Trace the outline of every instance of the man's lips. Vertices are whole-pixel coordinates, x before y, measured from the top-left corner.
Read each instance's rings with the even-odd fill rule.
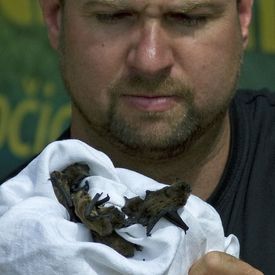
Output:
[[[141,96],[129,95],[125,95],[122,97],[124,102],[125,103],[133,108],[137,109],[141,111],[154,112],[162,112],[167,111],[173,107],[176,103],[179,97],[175,96]]]

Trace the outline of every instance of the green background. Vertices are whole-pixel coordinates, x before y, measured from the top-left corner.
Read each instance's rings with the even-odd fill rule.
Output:
[[[49,45],[45,29],[43,25],[39,8],[36,0],[0,0],[0,123],[0,179],[6,175],[21,163],[38,152],[48,143],[56,138],[69,123],[70,110],[67,96],[59,76],[57,60],[57,56]],[[255,89],[265,87],[275,90],[275,0],[255,0],[254,18],[251,30],[251,36],[249,48],[246,54],[243,70],[241,76],[240,86]]]

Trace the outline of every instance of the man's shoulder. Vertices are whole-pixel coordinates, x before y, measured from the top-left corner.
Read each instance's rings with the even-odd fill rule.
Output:
[[[252,90],[244,90],[238,90],[234,98],[232,106],[235,110],[238,116],[245,116],[245,118],[254,121],[260,121],[264,120],[269,121],[274,123],[275,113],[275,92],[268,90],[270,89]]]
[[[271,107],[275,107],[275,91],[272,91],[266,88],[260,90],[242,89],[238,90],[235,96],[234,101],[236,104],[244,104],[248,106],[250,106],[254,105],[259,106],[266,105]]]
[[[257,132],[260,131],[263,133],[263,131],[275,131],[275,93],[267,89],[260,90],[239,90],[236,94],[233,100],[231,107],[231,113],[234,121],[239,124],[243,128],[250,129],[249,131]]]

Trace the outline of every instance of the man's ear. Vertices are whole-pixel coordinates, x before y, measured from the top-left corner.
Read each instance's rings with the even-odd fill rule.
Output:
[[[54,49],[58,49],[59,45],[59,39],[61,31],[61,16],[62,8],[60,4],[60,0],[39,0],[45,22],[48,30],[48,34],[51,45]]]
[[[249,27],[251,22],[252,16],[253,0],[240,0],[238,5],[239,16],[241,28],[241,31],[243,39],[243,46],[245,49],[248,43],[249,31]]]

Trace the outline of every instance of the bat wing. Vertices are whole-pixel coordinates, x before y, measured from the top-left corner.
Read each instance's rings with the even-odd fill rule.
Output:
[[[186,232],[189,228],[181,218],[177,211],[171,211],[167,213],[164,216],[166,219],[175,225],[181,228]]]

